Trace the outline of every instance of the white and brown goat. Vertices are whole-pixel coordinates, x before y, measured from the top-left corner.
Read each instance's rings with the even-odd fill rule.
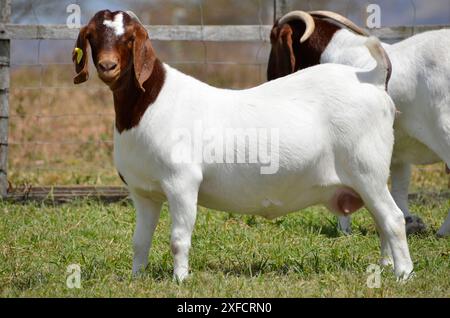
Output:
[[[395,144],[391,166],[392,184],[392,195],[405,216],[407,232],[412,233],[424,230],[425,226],[420,218],[410,213],[408,206],[408,192],[411,169],[411,165],[431,164],[443,161],[447,164],[446,170],[449,174],[450,155],[450,30],[439,30],[419,34],[393,45],[383,44],[392,62],[392,74],[388,87],[388,91],[400,113],[395,120]],[[375,62],[364,44],[367,40],[367,33],[345,17],[330,11],[316,11],[308,13],[301,11],[294,11],[287,14],[275,23],[271,32],[271,40],[272,46],[267,73],[268,79],[272,80],[321,63],[336,63],[371,69]],[[438,232],[439,236],[450,236],[450,210],[449,215]],[[340,217],[340,227],[346,232],[350,232],[350,217]]]
[[[366,43],[378,64],[370,71],[342,65],[321,65],[251,89],[237,91],[212,87],[180,72],[161,62],[155,54],[146,30],[129,12],[99,11],[80,31],[73,57],[77,73],[74,83],[81,83],[88,78],[88,49],[89,45],[99,77],[113,90],[115,112],[114,157],[116,167],[126,182],[137,211],[137,222],[134,237],[133,273],[137,273],[147,266],[149,251],[163,202],[168,201],[172,221],[171,246],[174,257],[174,277],[182,281],[188,274],[188,257],[198,204],[213,209],[274,218],[316,204],[323,204],[333,211],[341,214],[365,204],[371,213],[379,230],[384,261],[389,262],[392,254],[396,276],[401,279],[407,278],[413,269],[407,244],[403,215],[388,191],[389,166],[393,144],[393,127],[395,108],[384,88],[388,71],[388,61],[377,39],[372,38]],[[222,138],[226,129],[266,132],[258,141],[258,149],[268,143],[277,166],[265,160],[249,161],[251,138],[241,143],[234,139],[224,144]],[[198,159],[195,155],[195,137],[200,134],[200,144],[205,146]],[[201,133],[209,130],[207,138]]]

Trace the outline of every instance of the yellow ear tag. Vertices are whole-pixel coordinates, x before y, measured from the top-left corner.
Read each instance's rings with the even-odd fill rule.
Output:
[[[76,59],[78,65],[80,63],[83,56],[83,50],[77,47],[77,48],[74,49],[75,52],[77,56]]]

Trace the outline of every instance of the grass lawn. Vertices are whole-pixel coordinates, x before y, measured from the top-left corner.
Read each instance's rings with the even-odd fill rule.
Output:
[[[415,278],[405,284],[396,283],[391,269],[382,270],[381,288],[367,288],[368,265],[377,263],[379,256],[379,241],[372,221],[367,211],[356,213],[353,222],[354,235],[344,236],[337,231],[335,218],[323,208],[316,207],[272,221],[260,218],[222,213],[200,208],[193,238],[193,246],[190,259],[192,275],[186,282],[180,285],[172,281],[172,258],[169,246],[170,220],[165,206],[155,237],[149,265],[143,277],[136,279],[131,278],[132,249],[131,242],[135,216],[133,207],[128,202],[105,204],[91,200],[62,205],[31,203],[24,205],[0,202],[0,297],[237,297],[450,297],[450,239],[437,239],[434,234],[450,209],[450,202],[426,199],[413,205],[412,210],[419,214],[429,226],[429,232],[423,235],[410,237],[409,242],[416,273]],[[70,289],[66,286],[67,268],[71,264],[79,264],[81,268],[81,289]]]

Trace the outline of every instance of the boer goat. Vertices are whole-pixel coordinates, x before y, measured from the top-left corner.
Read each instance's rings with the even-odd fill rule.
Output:
[[[392,195],[405,216],[407,233],[412,233],[425,230],[425,226],[420,218],[411,214],[408,208],[408,190],[412,164],[431,164],[443,161],[447,164],[446,170],[449,174],[450,155],[450,30],[440,30],[419,34],[394,45],[382,44],[392,61],[392,74],[388,87],[388,91],[400,113],[395,120],[395,143],[391,166],[392,182]],[[272,46],[267,73],[269,81],[321,63],[336,63],[365,68],[374,66],[374,61],[364,44],[367,40],[367,33],[345,17],[329,11],[317,11],[308,13],[301,11],[294,11],[287,14],[275,23],[271,32],[271,42]],[[438,232],[439,236],[450,236],[450,210],[448,217]],[[347,234],[351,230],[349,217],[340,217],[340,226]]]
[[[131,12],[105,10],[99,12],[80,30],[73,56],[77,74],[73,80],[77,84],[88,80],[88,47],[90,46],[93,60],[99,77],[113,91],[115,114],[114,159],[117,169],[127,185],[137,211],[137,222],[134,237],[133,273],[137,274],[147,266],[152,237],[158,222],[162,203],[167,200],[172,221],[171,236],[171,247],[174,257],[174,278],[181,281],[188,276],[188,257],[198,204],[213,209],[274,218],[316,204],[323,204],[333,211],[342,214],[366,205],[370,211],[379,230],[383,259],[387,264],[393,259],[395,274],[400,279],[406,279],[413,270],[407,243],[403,215],[388,191],[387,185],[393,141],[394,104],[384,89],[388,70],[388,59],[378,40],[372,37],[366,43],[377,64],[371,71],[336,64],[321,65],[254,88],[240,91],[214,88],[178,71],[159,60],[154,51],[146,30]],[[221,139],[226,129],[270,131],[258,140],[258,149],[268,142],[275,166],[266,160],[249,161],[252,137],[240,144],[235,136],[224,145]],[[199,158],[194,144],[204,146]]]

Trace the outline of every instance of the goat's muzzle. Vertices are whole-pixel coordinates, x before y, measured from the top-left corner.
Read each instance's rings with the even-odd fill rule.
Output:
[[[97,71],[99,76],[101,80],[107,84],[110,84],[114,82],[119,78],[120,74],[120,69],[119,64],[117,59],[115,58],[107,57],[109,58],[101,58],[98,63],[97,67]]]

